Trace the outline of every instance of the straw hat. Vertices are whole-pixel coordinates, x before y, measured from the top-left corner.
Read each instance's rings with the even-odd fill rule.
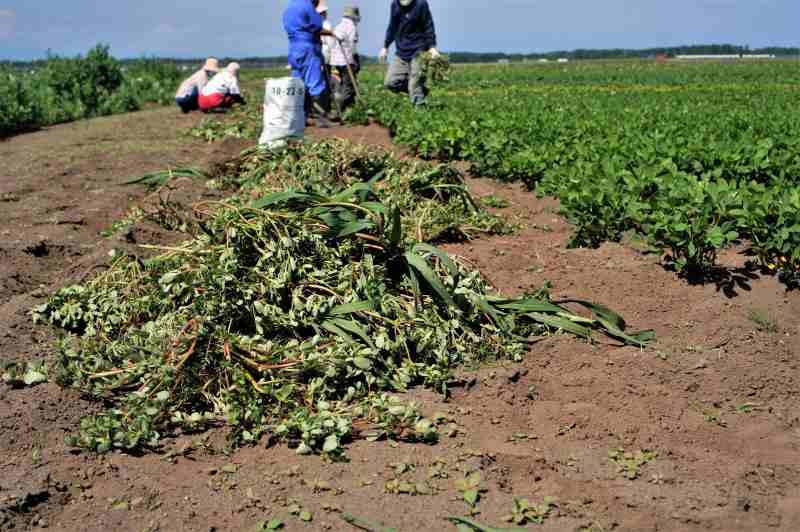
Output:
[[[231,62],[233,63],[229,63],[226,67],[226,70],[230,73],[237,76],[240,70],[240,65],[235,62]]]
[[[205,63],[203,70],[212,72],[216,73],[220,71],[219,65],[219,61],[215,58],[208,58]]]
[[[326,12],[328,11],[327,0],[320,0],[319,3],[316,8],[316,11],[321,14]]]
[[[348,17],[354,19],[360,19],[360,9],[357,7],[346,7],[345,6],[343,15],[344,17]]]

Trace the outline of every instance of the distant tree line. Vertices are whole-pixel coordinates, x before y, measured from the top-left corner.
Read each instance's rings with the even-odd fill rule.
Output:
[[[575,60],[640,58],[652,58],[659,55],[673,56],[678,55],[719,55],[742,54],[768,54],[782,57],[791,56],[800,56],[800,48],[792,47],[770,47],[758,48],[729,44],[711,44],[707,45],[691,45],[637,49],[581,49],[523,54],[510,54],[499,52],[480,53],[472,52],[449,52],[451,63],[492,63],[502,60],[517,62],[545,59],[554,60],[560,58]],[[284,67],[288,61],[287,55],[276,56],[233,58],[218,58],[224,63],[236,60],[246,68],[267,68]],[[206,58],[187,59],[183,58],[156,58],[160,61],[189,69],[200,67]],[[46,63],[47,59],[32,61],[0,61],[0,66],[5,65],[22,69],[35,68]],[[377,58],[362,55],[362,62],[368,64],[377,62]],[[142,59],[120,59],[121,65],[134,64]]]
[[[652,58],[658,55],[672,56],[681,55],[722,55],[745,54],[766,54],[780,56],[800,56],[800,48],[782,47],[770,47],[750,49],[750,47],[730,44],[714,44],[710,45],[690,45],[670,47],[662,47],[642,49],[579,49],[567,51],[554,51],[543,53],[517,54],[495,53],[455,52],[449,53],[451,62],[460,63],[496,62],[502,60],[517,62],[544,59],[554,60],[560,58],[575,60],[610,59],[639,58]]]

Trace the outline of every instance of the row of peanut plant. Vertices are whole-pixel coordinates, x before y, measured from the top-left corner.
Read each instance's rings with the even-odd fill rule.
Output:
[[[573,246],[592,246],[621,239],[624,233],[635,230],[668,254],[667,259],[682,274],[706,274],[715,267],[718,250],[745,241],[761,265],[780,270],[786,280],[796,280],[800,265],[800,73],[795,62],[662,64],[639,62],[598,62],[552,65],[455,67],[448,83],[434,87],[427,109],[413,110],[404,98],[392,96],[379,88],[382,71],[367,72],[363,79],[365,97],[351,117],[357,121],[370,116],[391,129],[397,142],[409,147],[422,157],[471,161],[474,173],[506,180],[522,180],[530,189],[560,198],[563,213],[575,226]]]

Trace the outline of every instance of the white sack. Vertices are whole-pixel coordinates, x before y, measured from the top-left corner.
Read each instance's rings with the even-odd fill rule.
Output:
[[[273,148],[285,145],[286,141],[293,139],[299,140],[303,139],[306,119],[304,106],[305,98],[305,87],[301,79],[288,78],[271,79],[266,81],[263,128],[262,134],[258,143]]]

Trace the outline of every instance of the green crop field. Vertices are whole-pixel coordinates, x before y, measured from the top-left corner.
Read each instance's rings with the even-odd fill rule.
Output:
[[[363,121],[368,114],[391,129],[397,142],[426,158],[471,161],[474,174],[524,182],[532,190],[559,198],[564,213],[575,226],[573,245],[588,246],[620,239],[627,230],[642,234],[656,247],[665,249],[677,270],[688,275],[703,274],[714,268],[717,251],[739,241],[749,242],[761,265],[781,270],[789,280],[800,269],[800,194],[797,183],[800,172],[800,70],[796,61],[775,61],[759,63],[666,63],[632,61],[508,66],[491,65],[454,67],[447,83],[434,88],[429,107],[415,112],[403,97],[389,95],[380,88],[382,69],[373,69],[362,75],[365,97],[352,118]]]

